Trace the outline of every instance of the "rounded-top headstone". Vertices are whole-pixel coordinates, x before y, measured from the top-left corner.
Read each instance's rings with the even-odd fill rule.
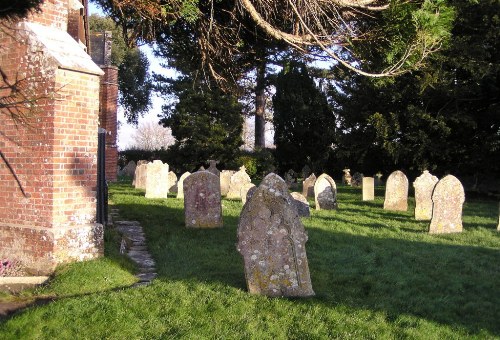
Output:
[[[428,172],[430,171],[424,170],[422,174],[413,182],[413,186],[415,190],[415,220],[431,220],[432,216],[433,205],[432,200],[432,194],[435,187],[438,182],[438,178]]]
[[[236,173],[236,171],[230,170],[223,170],[220,175],[220,180],[221,194],[222,196],[226,196],[229,191],[231,177]]]
[[[178,181],[177,186],[177,194],[176,198],[180,199],[183,198],[184,198],[184,190],[183,186],[184,180],[192,173],[188,172],[184,172],[186,173],[182,174]]]
[[[447,175],[438,182],[435,187],[432,195],[433,207],[432,219],[430,224],[429,233],[450,233],[461,232],[463,228],[462,223],[462,209],[465,198],[464,188],[459,180],[454,175]]]
[[[285,181],[275,174],[271,173],[265,177],[243,208],[238,226],[238,250],[244,258],[245,275],[249,292],[274,297],[280,296],[293,297],[306,297],[314,295],[311,283],[305,247],[307,235],[294,205],[293,199],[290,195]]]
[[[215,228],[222,227],[223,223],[219,178],[215,175],[207,171],[198,171],[188,176],[183,182],[184,198],[185,222],[187,228]]]
[[[305,196],[297,192],[292,192],[291,195],[294,200],[295,205],[297,209],[298,215],[301,217],[310,217],[310,206]]]
[[[314,189],[316,210],[331,210],[337,208],[337,191],[335,182],[330,176],[326,174],[321,174],[317,179],[314,185]]]
[[[241,191],[241,187],[244,185],[242,184],[251,183],[251,180],[249,176],[246,172],[246,170],[244,166],[242,166],[238,172],[237,172],[231,177],[230,182],[229,190],[226,197],[229,199],[241,199],[240,193]]]
[[[314,185],[317,179],[314,173],[312,174],[304,180],[303,185],[303,190],[302,195],[306,197],[314,197]]]
[[[168,181],[169,166],[166,162],[165,164],[160,160],[154,160],[153,162],[146,165],[147,169],[146,184],[146,189],[145,198],[168,198],[168,190],[169,188]]]
[[[168,180],[169,192],[174,193],[175,193],[178,191],[177,182],[177,178],[176,174],[172,171],[171,170],[168,174]]]
[[[408,180],[405,174],[401,171],[397,170],[390,174],[388,178],[386,183],[386,187],[384,205],[384,210],[406,211],[408,207]]]

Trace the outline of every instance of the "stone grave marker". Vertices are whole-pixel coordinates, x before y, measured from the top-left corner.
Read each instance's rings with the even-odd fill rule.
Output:
[[[344,173],[342,179],[342,183],[345,185],[351,185],[352,177],[350,173],[350,169],[344,169],[343,171]]]
[[[184,172],[186,173],[182,174],[178,181],[177,186],[177,194],[176,198],[180,199],[183,198],[184,198],[184,192],[183,183],[186,178],[187,177],[192,174],[189,172]]]
[[[146,182],[146,189],[145,198],[168,198],[168,193],[169,185],[168,180],[169,166],[166,162],[165,164],[160,160],[154,160],[153,162],[146,165],[147,169]]]
[[[216,165],[218,162],[214,160],[209,160],[209,166],[207,170],[208,171],[219,177],[220,177],[220,172],[217,168]]]
[[[317,179],[315,183],[314,188],[315,200],[316,210],[331,210],[337,208],[337,192],[336,185],[334,181],[330,176],[326,174],[321,174]]]
[[[432,194],[436,184],[438,183],[438,178],[430,174],[426,169],[413,183],[413,186],[415,190],[415,220],[431,220],[432,216],[433,205],[432,200]]]
[[[438,182],[435,187],[432,196],[433,206],[431,223],[430,224],[429,233],[449,233],[462,232],[462,207],[465,200],[465,196],[464,189],[460,181],[452,175],[447,175]]]
[[[375,179],[375,186],[381,186],[383,185],[383,181],[382,180],[383,174],[379,172],[378,173],[374,175]]]
[[[242,203],[245,204],[247,200],[247,197],[248,191],[252,188],[256,186],[252,183],[246,183],[242,185],[240,192],[240,196],[242,200]]]
[[[303,188],[302,195],[306,197],[314,197],[314,185],[316,181],[316,177],[314,173],[312,174],[304,180],[303,184]]]
[[[306,166],[305,164],[301,171],[302,177],[303,178],[305,179],[306,178],[312,174],[311,168],[306,164]]]
[[[203,165],[201,166],[200,167],[197,171],[205,171],[206,170]]]
[[[375,199],[374,182],[374,178],[372,177],[363,177],[362,182],[362,200],[365,201],[371,201]]]
[[[284,179],[286,183],[289,188],[293,188],[296,187],[296,173],[293,169],[289,169],[285,174],[285,178]]]
[[[311,283],[305,247],[307,239],[307,234],[294,206],[293,199],[290,195],[285,181],[272,172],[266,176],[242,209],[238,226],[238,243],[237,248],[244,260],[245,274],[249,293],[274,297],[307,297],[315,295]]]
[[[250,178],[246,172],[245,166],[242,166],[238,172],[237,172],[231,177],[230,182],[229,190],[226,197],[229,199],[241,199],[240,193],[242,185],[246,183],[251,183],[251,179]]]
[[[398,170],[390,174],[387,180],[386,187],[384,205],[384,210],[406,211],[408,206],[408,180],[405,174]]]
[[[217,228],[223,226],[220,188],[219,179],[217,176],[207,171],[198,171],[185,178],[183,183],[184,197],[185,221],[186,227],[191,228]]]
[[[236,173],[236,171],[230,170],[223,170],[220,175],[220,180],[221,194],[222,196],[226,196],[229,191],[231,177]]]
[[[498,223],[497,230],[500,231],[500,201],[499,203],[499,214]]]
[[[135,171],[137,166],[135,162],[135,161],[131,160],[133,161],[128,162],[126,166],[120,171],[120,174],[123,176],[133,177],[135,175]]]
[[[147,168],[147,164],[149,163],[143,163],[137,165],[134,177],[134,179],[133,183],[136,189],[141,189],[145,190],[146,188]]]
[[[362,173],[357,172],[352,175],[351,184],[352,187],[358,187],[362,186],[362,183],[364,176]]]
[[[177,178],[176,174],[172,171],[171,170],[168,174],[168,180],[169,192],[173,193],[177,193],[178,189],[177,182]]]
[[[310,207],[309,203],[306,198],[301,194],[297,192],[292,192],[291,195],[294,200],[294,203],[296,207],[299,216],[302,217],[310,217]]]

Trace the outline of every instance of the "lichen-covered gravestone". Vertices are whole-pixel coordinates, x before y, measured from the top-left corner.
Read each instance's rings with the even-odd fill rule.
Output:
[[[374,191],[374,178],[372,177],[363,177],[362,182],[362,200],[365,201],[369,201],[374,200],[375,196]]]
[[[223,226],[221,200],[219,178],[215,175],[207,171],[199,171],[192,174],[185,179],[183,183],[184,195],[185,223],[187,228],[217,228]]]
[[[435,187],[432,195],[433,207],[432,219],[430,224],[429,233],[449,233],[462,232],[462,207],[465,200],[465,196],[464,189],[460,181],[455,177],[451,175],[447,175],[438,182]]]
[[[168,182],[169,166],[167,163],[163,164],[162,160],[155,160],[151,163],[147,163],[146,188],[145,198],[168,198],[168,189],[169,187]]]
[[[408,180],[405,174],[398,170],[390,174],[387,180],[386,187],[384,205],[384,210],[406,211],[408,207]]]
[[[256,186],[252,183],[245,183],[241,188],[240,192],[240,196],[242,200],[242,203],[245,204],[247,200],[247,197],[248,191],[252,188]]]
[[[287,297],[306,297],[315,295],[311,283],[305,247],[307,235],[294,206],[293,199],[288,192],[288,188],[284,180],[272,172],[265,177],[250,199],[246,203],[241,213],[238,228],[238,250],[243,257],[247,284],[250,293],[264,295],[272,297],[282,296]]]
[[[432,194],[435,187],[438,182],[438,178],[428,172],[430,171],[424,170],[422,174],[413,182],[413,186],[415,190],[415,220],[431,220],[432,216],[433,205],[432,200]]]
[[[183,198],[184,198],[184,194],[183,183],[186,178],[192,174],[189,172],[184,172],[186,173],[182,174],[178,181],[177,186],[177,194],[176,198],[180,199]]]
[[[309,203],[305,197],[301,194],[297,192],[292,192],[291,195],[294,200],[294,203],[296,207],[299,216],[302,217],[310,217],[310,208]]]
[[[230,182],[229,190],[226,197],[229,199],[241,199],[240,192],[241,192],[241,188],[244,184],[252,182],[250,178],[246,172],[245,166],[242,166],[238,172],[237,172],[231,177]]]
[[[336,185],[334,181],[330,176],[326,174],[321,174],[317,179],[315,183],[314,188],[315,200],[316,210],[331,210],[337,208],[337,192]]]
[[[304,180],[303,185],[303,190],[302,195],[305,197],[314,197],[314,185],[317,179],[314,173]]]
[[[176,174],[172,171],[171,170],[168,174],[168,184],[169,188],[168,191],[172,193],[176,193],[178,191],[177,182],[177,178]]]
[[[220,175],[220,180],[221,194],[222,196],[226,196],[228,194],[229,190],[231,177],[236,173],[236,171],[230,170],[223,170]]]
[[[146,189],[147,168],[147,163],[139,163],[141,162],[140,160],[138,165],[137,165],[134,176],[133,185],[134,185],[136,189]]]

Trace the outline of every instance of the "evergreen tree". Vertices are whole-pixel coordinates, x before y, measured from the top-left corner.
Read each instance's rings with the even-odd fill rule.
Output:
[[[285,67],[276,79],[276,92],[273,97],[275,136],[276,151],[275,156],[282,172],[292,169],[298,172],[306,164],[314,171],[322,171],[325,164],[328,159],[335,136],[335,118],[327,102],[326,95],[319,90],[304,64],[292,62]]]

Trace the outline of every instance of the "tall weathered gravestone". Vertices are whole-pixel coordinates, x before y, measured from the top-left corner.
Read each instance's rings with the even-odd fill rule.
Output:
[[[229,190],[226,197],[230,199],[241,199],[240,192],[241,192],[241,188],[244,184],[248,183],[252,183],[250,178],[246,172],[245,166],[241,166],[239,171],[234,174],[231,178],[230,181]]]
[[[303,190],[302,195],[305,197],[314,197],[314,185],[317,179],[314,173],[304,180],[303,185]]]
[[[408,180],[405,174],[398,170],[390,174],[387,180],[386,187],[384,205],[384,210],[406,211],[408,207]]]
[[[297,192],[291,192],[291,195],[294,200],[294,203],[297,210],[299,216],[302,217],[310,217],[310,207],[309,203],[305,197],[301,194]]]
[[[183,186],[184,180],[192,173],[188,172],[184,172],[186,173],[182,174],[178,181],[177,186],[177,194],[176,198],[180,199],[183,198],[184,198],[184,190]]]
[[[363,177],[362,182],[362,200],[365,201],[370,201],[375,199],[374,182],[374,178],[372,177]]]
[[[171,170],[168,174],[168,191],[172,193],[177,193],[178,189],[177,184],[177,178],[176,174],[172,171]]]
[[[326,174],[321,174],[317,179],[315,183],[314,188],[315,200],[316,210],[331,210],[337,208],[337,192],[336,185],[334,181],[330,176]]]
[[[169,186],[168,182],[169,166],[167,163],[163,164],[162,160],[155,160],[151,163],[147,163],[146,188],[145,198],[167,198]]]
[[[462,207],[465,200],[465,196],[464,189],[460,181],[455,177],[451,175],[447,175],[438,182],[435,187],[432,196],[433,206],[432,219],[430,224],[429,233],[450,233],[461,232],[463,228],[462,223]]]
[[[256,186],[252,183],[246,183],[242,185],[240,192],[240,196],[243,204],[245,204],[247,200],[247,197],[248,191],[252,188]]]
[[[221,200],[219,178],[215,175],[207,171],[199,171],[192,174],[185,179],[183,184],[184,194],[185,223],[187,228],[217,228],[223,226]]]
[[[432,216],[433,205],[432,200],[432,194],[435,187],[438,182],[438,178],[430,174],[426,169],[413,183],[415,191],[415,220],[431,220]]]
[[[133,183],[136,189],[146,189],[147,168],[147,160],[146,163],[141,163],[141,161],[139,161],[135,171]]]
[[[236,171],[230,170],[223,170],[220,175],[220,179],[221,195],[226,197],[229,191],[231,177],[236,173]]]
[[[294,206],[293,199],[288,192],[288,188],[284,180],[272,173],[265,177],[250,199],[246,203],[241,213],[238,228],[238,250],[243,257],[247,284],[250,293],[275,297],[279,296],[294,297],[305,297],[314,295],[311,283],[305,247],[307,235]]]

